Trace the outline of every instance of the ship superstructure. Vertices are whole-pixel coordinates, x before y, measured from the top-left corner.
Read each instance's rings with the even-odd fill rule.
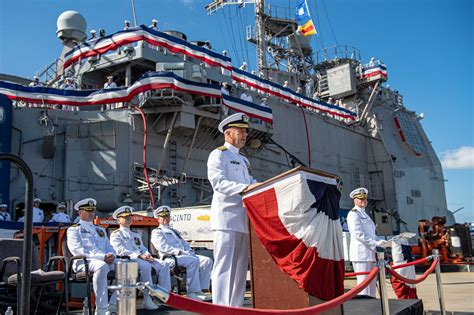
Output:
[[[169,74],[197,84],[219,87],[225,82],[231,87],[230,96],[239,99],[244,90],[248,91],[255,105],[265,102],[271,108],[273,124],[253,118],[249,134],[249,143],[244,152],[251,161],[253,175],[259,180],[265,180],[300,164],[340,176],[343,185],[341,207],[345,211],[353,206],[348,194],[354,187],[364,186],[370,189],[369,207],[383,236],[398,231],[416,231],[419,219],[446,215],[447,210],[441,165],[420,123],[421,117],[406,107],[400,93],[383,86],[387,78],[387,67],[380,61],[363,62],[357,48],[341,46],[314,51],[305,38],[295,34],[296,23],[287,17],[280,17],[265,8],[261,1],[256,1],[257,31],[248,28],[248,39],[272,56],[260,53],[258,74],[253,74],[241,69],[213,65],[211,61],[162,44],[160,38],[220,59],[218,52],[207,53],[204,40],[189,40],[184,33],[177,31],[155,31],[143,26],[134,29],[157,38],[130,40],[127,31],[121,31],[96,41],[85,41],[79,28],[78,34],[58,31],[58,36],[66,44],[62,54],[41,76],[47,87],[61,87],[68,78],[73,78],[78,90],[102,89],[107,76],[112,75],[118,87],[130,87],[150,73]],[[2,139],[2,146],[9,140],[12,153],[20,155],[30,166],[35,176],[35,194],[53,209],[56,203],[65,200],[75,201],[87,197],[96,198],[100,211],[109,212],[126,203],[143,210],[153,204],[167,204],[173,207],[186,207],[210,204],[213,191],[208,181],[206,164],[209,153],[224,141],[216,126],[228,112],[221,98],[165,86],[154,87],[140,93],[130,101],[77,107],[62,106],[48,103],[36,104],[21,100],[14,101],[11,126],[11,139]],[[13,210],[24,198],[24,182],[16,169],[11,169],[9,186],[2,193],[2,202],[7,202]],[[106,40],[117,36],[123,39],[110,49],[98,49]],[[66,15],[63,21],[78,19],[78,15]],[[314,100],[316,107],[300,105]],[[208,6],[209,11],[219,5],[217,1]],[[24,84],[21,80],[9,77],[9,81]],[[148,143],[144,147],[145,128]],[[89,46],[94,53],[84,53]],[[75,54],[79,57],[68,63]]]

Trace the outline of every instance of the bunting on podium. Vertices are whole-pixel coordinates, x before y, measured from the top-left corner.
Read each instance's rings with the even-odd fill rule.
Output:
[[[339,204],[340,196],[337,177],[306,168],[299,167],[265,182],[264,184],[244,194],[243,201],[248,213],[249,218],[256,234],[261,242],[280,269],[291,277],[308,293],[320,299],[330,300],[344,293],[344,259],[342,237],[342,231],[339,219]]]

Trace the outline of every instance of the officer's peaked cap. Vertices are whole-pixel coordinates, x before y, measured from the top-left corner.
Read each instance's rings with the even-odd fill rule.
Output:
[[[153,213],[155,218],[166,216],[167,216],[170,214],[171,208],[169,206],[163,205],[165,206],[161,206],[154,210]]]
[[[123,206],[115,210],[112,216],[116,221],[119,217],[124,217],[132,215],[132,213],[136,210],[132,207],[128,206]]]
[[[367,199],[368,193],[368,189],[364,188],[365,187],[361,187],[353,190],[349,195],[351,199],[356,199],[354,198],[363,199]]]
[[[77,211],[81,210],[92,211],[96,209],[97,202],[95,199],[91,198],[87,198],[77,202],[74,206],[74,209]]]
[[[218,127],[218,129],[222,134],[226,130],[231,127],[248,128],[249,117],[246,115],[242,113],[237,113],[232,115],[231,115],[223,120],[221,122]]]

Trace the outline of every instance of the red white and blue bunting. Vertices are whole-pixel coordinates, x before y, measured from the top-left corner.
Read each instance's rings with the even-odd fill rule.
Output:
[[[64,63],[64,69],[68,68],[73,64],[81,60],[94,56],[98,56],[117,49],[123,46],[135,43],[139,41],[144,41],[153,46],[166,48],[168,50],[175,53],[181,53],[195,59],[201,60],[209,66],[220,67],[229,70],[232,68],[230,58],[202,47],[190,43],[177,37],[165,34],[142,25],[131,29],[120,31],[111,35],[86,42],[73,49],[65,54]]]
[[[255,104],[238,98],[223,94],[223,104],[230,109],[235,111],[244,113],[251,117],[257,118],[261,120],[269,123],[273,123],[273,117],[271,108]]]
[[[310,108],[336,116],[353,120],[355,120],[357,115],[353,112],[336,105],[312,99],[296,92],[290,89],[261,78],[257,76],[236,68],[232,68],[232,79],[248,86],[256,89],[263,93],[267,93],[269,94],[285,100],[291,103],[297,104],[301,106]]]
[[[209,97],[221,98],[221,92],[219,86],[187,80],[171,72],[150,72],[145,74],[131,86],[127,88],[121,88],[94,90],[69,90],[41,87],[29,87],[2,81],[0,81],[0,93],[6,95],[10,100],[22,101],[39,104],[55,104],[75,106],[101,105],[122,102],[129,102],[138,94],[149,90],[166,89],[171,89]]]
[[[387,78],[387,69],[385,65],[379,64],[381,65],[377,65],[370,67],[365,67],[363,68],[362,77],[359,77],[359,79],[365,79],[370,78],[376,76],[380,76],[386,80]]]

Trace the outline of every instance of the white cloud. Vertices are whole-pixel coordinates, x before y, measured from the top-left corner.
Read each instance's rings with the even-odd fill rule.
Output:
[[[180,0],[180,2],[181,2],[185,5],[192,5],[193,1],[194,0]]]
[[[444,169],[474,169],[474,147],[470,146],[464,146],[457,149],[447,151],[442,154],[442,159],[441,163],[442,163]]]

